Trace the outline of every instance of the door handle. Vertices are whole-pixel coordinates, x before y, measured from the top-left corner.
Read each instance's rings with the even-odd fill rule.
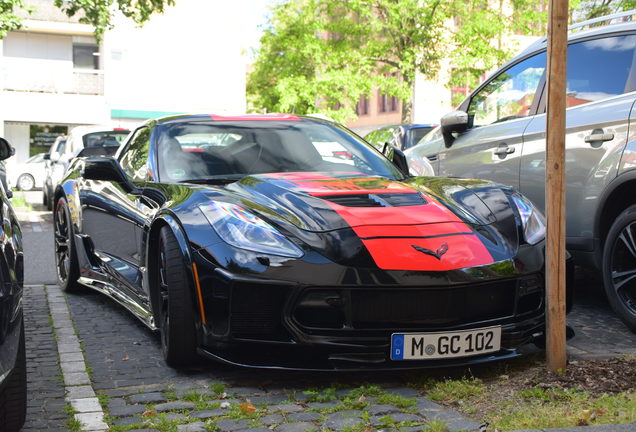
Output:
[[[612,133],[606,133],[601,129],[595,129],[592,133],[584,138],[584,141],[591,144],[604,142],[613,140],[615,135]]]
[[[515,147],[511,147],[506,144],[500,144],[494,152],[494,154],[498,156],[502,159],[504,158],[509,154],[511,154],[515,152]]]

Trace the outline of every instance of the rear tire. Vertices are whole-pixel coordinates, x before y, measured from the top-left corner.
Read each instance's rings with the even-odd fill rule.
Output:
[[[632,332],[636,332],[636,205],[632,205],[622,212],[612,225],[606,238],[603,254],[603,275],[605,291],[611,307]]]
[[[3,425],[3,431],[10,432],[18,432],[22,427],[26,418],[27,392],[26,367],[24,325],[22,322],[22,328],[20,334],[20,339],[16,361],[14,368],[7,380],[5,387],[0,393],[0,425]]]
[[[157,261],[159,293],[161,300],[160,322],[162,351],[166,362],[169,366],[177,368],[192,365],[197,361],[196,346],[195,317],[192,290],[189,285],[188,270],[185,265],[181,250],[173,233],[169,227],[165,226],[160,229],[159,240],[159,252],[156,257]]]
[[[16,184],[16,185],[20,190],[24,191],[28,191],[32,190],[35,186],[35,180],[32,175],[28,174],[21,174],[18,178]]]
[[[57,202],[54,213],[54,237],[56,268],[58,277],[58,282],[61,289],[66,292],[76,292],[81,291],[81,285],[78,284],[79,272],[79,268],[77,256],[73,240],[73,228],[67,201],[64,197],[60,197]]]
[[[47,210],[52,211],[53,209],[53,198],[51,190],[50,191],[47,187],[46,202],[44,203],[45,205]]]

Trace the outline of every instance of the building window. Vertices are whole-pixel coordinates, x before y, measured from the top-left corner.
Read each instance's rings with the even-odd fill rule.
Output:
[[[81,44],[73,44],[73,60],[74,68],[79,69],[99,69],[99,49],[97,45]]]
[[[398,100],[396,96],[389,96],[385,94],[379,94],[379,113],[397,112],[399,109],[399,104]]]
[[[356,106],[356,115],[360,116],[369,114],[369,99],[365,96],[361,96],[360,100]]]

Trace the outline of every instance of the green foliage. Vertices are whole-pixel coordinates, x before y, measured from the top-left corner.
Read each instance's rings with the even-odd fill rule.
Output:
[[[445,18],[441,0],[377,0],[373,3],[361,0],[287,0],[277,5],[273,10],[269,26],[264,33],[256,62],[248,80],[249,101],[254,110],[293,112],[300,114],[321,113],[342,122],[353,117],[356,104],[362,96],[369,96],[374,88],[390,96],[396,96],[404,101],[410,101],[416,72],[433,77],[437,70],[440,56],[438,43],[442,36],[442,22]]]
[[[155,13],[163,13],[165,8],[175,4],[175,0],[55,0],[54,4],[69,16],[80,15],[80,22],[94,26],[96,36],[99,40],[104,32],[112,27],[112,21],[115,11],[119,11],[125,16],[140,24],[144,23]],[[19,29],[21,25],[22,16],[31,12],[32,8],[27,6],[23,0],[0,0],[0,39],[4,37],[8,31]]]
[[[636,421],[636,395],[628,393],[609,395],[605,394],[598,397],[592,397],[589,393],[582,391],[554,388],[548,389],[534,388],[519,392],[498,406],[495,412],[491,412],[487,420],[498,430],[536,429],[543,428],[568,427],[577,425],[631,423]]]

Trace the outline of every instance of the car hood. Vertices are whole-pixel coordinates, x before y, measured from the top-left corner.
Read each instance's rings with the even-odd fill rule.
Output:
[[[474,191],[448,179],[436,190],[414,181],[402,182],[379,177],[344,175],[338,177],[324,173],[284,173],[249,176],[226,187],[236,199],[236,203],[257,213],[267,219],[287,222],[305,231],[322,232],[352,227],[375,226],[408,226],[464,222],[481,225],[487,225],[497,220],[494,213]]]

